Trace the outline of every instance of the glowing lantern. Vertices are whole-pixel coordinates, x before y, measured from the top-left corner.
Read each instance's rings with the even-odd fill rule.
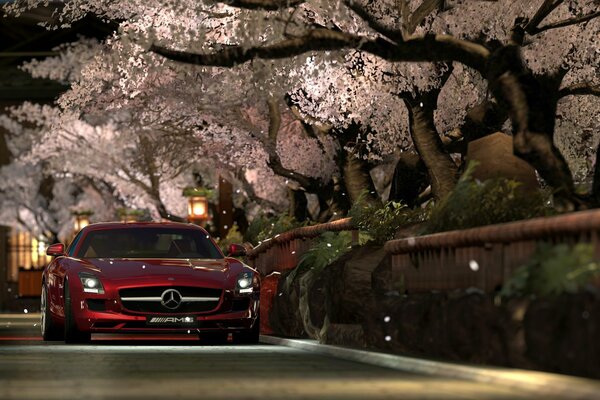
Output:
[[[90,224],[90,216],[94,213],[87,211],[83,211],[85,212],[74,212],[73,214],[75,217],[74,227],[74,231],[77,233],[78,232],[82,229]]]
[[[213,197],[213,193],[212,189],[188,187],[183,190],[183,196],[188,198],[188,212],[187,221],[199,225],[204,225],[210,221],[211,217],[209,207],[209,199]]]
[[[208,199],[204,196],[193,196],[188,198],[188,220],[191,222],[200,223],[205,222],[208,218]]]

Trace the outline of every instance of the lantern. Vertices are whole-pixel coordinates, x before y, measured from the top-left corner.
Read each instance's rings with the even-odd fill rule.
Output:
[[[74,230],[76,233],[80,231],[82,229],[90,224],[90,219],[89,219],[92,214],[91,212],[74,212],[73,214],[75,218],[74,226]]]
[[[208,200],[206,196],[190,196],[188,199],[188,221],[201,224],[207,221],[209,216],[208,213]]]

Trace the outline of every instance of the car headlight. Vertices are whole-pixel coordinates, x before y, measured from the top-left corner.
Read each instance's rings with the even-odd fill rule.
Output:
[[[81,281],[83,288],[84,292],[89,293],[104,294],[104,289],[102,284],[99,278],[94,275],[87,273],[79,273],[79,277]]]
[[[237,290],[241,293],[252,293],[253,291],[254,275],[253,273],[248,271],[249,272],[243,272],[238,275],[237,282]]]

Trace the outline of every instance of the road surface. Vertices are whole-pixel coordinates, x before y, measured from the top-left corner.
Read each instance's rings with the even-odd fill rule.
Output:
[[[90,345],[66,345],[61,342],[43,342],[40,337],[37,315],[0,315],[0,399],[144,399],[161,398],[218,399],[494,399],[514,399],[531,398],[510,389],[484,384],[446,378],[416,375],[379,367],[314,354],[306,351],[273,345],[239,346],[205,346],[193,336],[164,338],[96,336]]]

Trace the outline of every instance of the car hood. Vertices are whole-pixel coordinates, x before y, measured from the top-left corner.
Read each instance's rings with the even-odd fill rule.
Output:
[[[113,280],[125,280],[134,279],[139,282],[146,280],[154,280],[162,278],[172,280],[177,280],[181,279],[189,282],[196,279],[200,279],[205,282],[221,283],[229,279],[231,270],[228,259],[216,260],[180,259],[86,259],[81,261],[84,266],[99,273],[105,278]]]

